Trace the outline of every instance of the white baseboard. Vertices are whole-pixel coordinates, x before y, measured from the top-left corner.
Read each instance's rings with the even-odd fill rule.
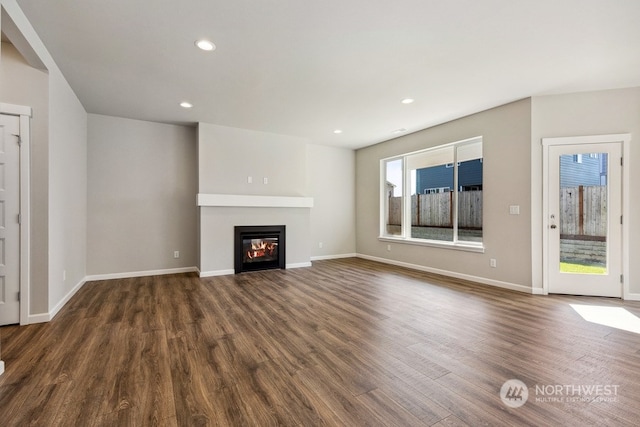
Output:
[[[352,253],[348,254],[339,254],[331,255],[315,256],[311,257],[311,261],[332,260],[332,259],[353,258],[357,256],[357,254],[355,253]]]
[[[194,272],[198,272],[198,267],[184,267],[183,268],[179,268],[156,270],[139,271],[119,273],[115,273],[94,275],[90,275],[85,278],[86,281],[106,280],[117,279],[141,277],[150,276],[161,275],[176,274]]]
[[[636,293],[628,293],[624,296],[624,300],[631,301],[640,301],[640,294]]]
[[[51,317],[50,313],[39,313],[37,314],[29,314],[28,317],[28,324],[45,323],[50,321],[52,317]]]
[[[286,264],[286,268],[289,269],[301,268],[310,267],[312,266],[311,262],[304,262],[302,263],[298,263]]]
[[[225,270],[201,271],[199,273],[199,277],[203,278],[204,277],[211,277],[227,275],[231,275],[235,274],[235,269],[223,269]],[[305,262],[301,263],[296,263],[286,264],[286,269],[291,269],[308,267],[312,266],[311,262]]]
[[[4,363],[1,359],[0,362],[0,375],[2,375],[4,373],[5,367]]]
[[[233,269],[227,269],[223,270],[205,271],[200,271],[199,273],[199,277],[211,277],[229,275],[235,274],[235,270]]]
[[[43,323],[50,322],[69,300],[89,281],[104,280],[139,277],[158,275],[175,274],[191,272],[196,272],[199,270],[195,267],[188,267],[184,268],[180,268],[160,270],[156,270],[132,272],[97,275],[91,275],[87,276],[72,288],[58,304],[47,313],[29,314],[28,317],[28,324]]]
[[[357,254],[358,258],[389,264],[412,269],[446,276],[488,285],[501,288],[532,294],[534,291],[532,288],[520,285],[495,280],[491,279],[459,273],[414,264],[377,257],[361,254]]]
[[[50,310],[49,315],[49,320],[53,319],[56,315],[62,308],[77,292],[87,281],[83,279],[70,290],[63,298],[54,308]]]

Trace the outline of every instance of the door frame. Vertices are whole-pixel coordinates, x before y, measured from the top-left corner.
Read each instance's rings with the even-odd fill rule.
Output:
[[[604,135],[598,135],[563,137],[542,138],[543,154],[542,163],[543,167],[542,176],[543,183],[542,194],[543,198],[542,237],[543,244],[542,251],[542,287],[544,296],[549,294],[549,262],[548,258],[549,236],[549,203],[548,199],[549,185],[549,147],[560,145],[582,145],[602,143],[621,143],[623,160],[621,189],[622,199],[621,211],[622,215],[622,254],[621,258],[622,284],[622,299],[630,299],[628,276],[629,278],[629,248],[628,225],[630,217],[629,213],[630,177],[630,168],[628,164],[631,134],[608,134]]]
[[[19,191],[20,197],[20,306],[20,324],[23,325],[29,324],[30,274],[30,156],[30,120],[32,116],[32,109],[29,107],[4,103],[0,103],[0,114],[19,116],[20,120],[20,173],[19,171],[20,187]]]

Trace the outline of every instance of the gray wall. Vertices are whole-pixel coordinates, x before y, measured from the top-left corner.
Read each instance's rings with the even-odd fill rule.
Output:
[[[198,129],[199,193],[283,196],[306,196],[306,140],[288,136],[200,123]],[[287,264],[302,264],[310,262],[309,225],[309,209],[305,208],[204,207],[200,207],[200,270],[205,274],[215,274],[228,273],[233,270],[233,226],[238,225],[266,225],[281,224],[287,226]],[[248,184],[249,175],[254,180]],[[268,184],[263,183],[264,178],[268,178]]]
[[[356,217],[355,200],[355,150],[345,149],[309,144],[307,148],[307,170],[308,194],[314,198],[314,206],[311,210],[310,220],[311,226],[311,252],[312,258],[328,258],[345,255],[354,255],[356,251],[355,244]]]
[[[303,196],[306,190],[305,166],[306,162],[306,139],[229,127],[200,123],[198,129],[199,153],[199,193],[286,196]],[[252,176],[253,182],[249,185],[247,176]],[[263,184],[264,177],[268,178],[268,184]]]
[[[316,146],[308,143],[306,139],[200,123],[198,132],[199,148],[199,193],[286,196],[305,196],[314,198],[314,208],[247,208],[201,207],[200,270],[205,273],[227,272],[233,269],[233,225],[287,224],[287,264],[306,264],[313,257],[327,257],[355,253],[354,152],[350,150]],[[247,183],[247,176],[253,177],[253,183]],[[263,184],[263,177],[268,177],[268,184]],[[318,247],[321,241],[324,248]]]
[[[191,127],[163,124],[91,114],[88,121],[88,222],[87,269],[89,275],[115,274],[192,267],[197,266],[197,154],[196,129]],[[180,258],[174,260],[173,251],[180,251]]]
[[[49,242],[48,229],[49,198],[48,194],[49,174],[49,76],[47,72],[30,67],[11,43],[2,43],[0,62],[0,102],[28,106],[32,108],[31,133],[31,188],[30,203],[31,207],[30,218],[31,235],[30,244],[31,257],[30,264],[31,285],[29,314],[48,313],[48,246]]]
[[[621,89],[539,97],[532,98],[532,133],[531,144],[532,174],[532,186],[531,193],[533,209],[533,218],[532,245],[536,249],[533,253],[533,286],[542,287],[542,149],[541,142],[542,138],[626,133],[631,133],[630,158],[625,159],[625,168],[629,168],[631,186],[629,204],[631,214],[627,219],[629,246],[629,276],[627,280],[630,285],[630,292],[635,294],[636,298],[640,297],[640,264],[634,261],[640,259],[640,215],[634,214],[640,210],[640,200],[636,186],[640,179],[640,148],[640,88]]]
[[[71,295],[81,286],[86,275],[87,233],[87,113],[62,75],[57,69],[50,69],[49,181],[49,312],[57,312]]]
[[[357,197],[357,253],[369,256],[481,279],[486,282],[498,282],[524,289],[531,287],[531,235],[530,202],[531,174],[530,144],[531,138],[531,100],[522,100],[366,148],[357,151],[356,179]],[[483,135],[484,175],[483,181],[484,239],[485,253],[479,253],[390,242],[391,251],[387,251],[388,242],[378,240],[380,209],[380,159],[465,139]],[[520,215],[509,215],[509,205],[520,205]],[[497,259],[497,268],[490,268],[490,258]]]
[[[32,68],[8,49],[2,57],[3,69],[2,85],[4,101],[33,107],[31,161],[30,216],[31,224],[31,270],[29,300],[29,321],[47,321],[55,313],[82,283],[86,272],[86,112],[26,18],[14,2],[5,2],[3,10],[21,34],[21,38],[32,52],[39,57],[49,74]]]
[[[234,225],[286,225],[286,262],[288,267],[303,265],[310,262],[310,246],[309,209],[303,208],[275,208],[237,207],[201,207],[201,257],[200,270],[204,275],[217,274],[232,274],[234,267],[233,251],[234,245]]]

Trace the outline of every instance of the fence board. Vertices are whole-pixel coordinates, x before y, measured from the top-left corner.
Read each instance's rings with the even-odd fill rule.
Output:
[[[483,196],[482,191],[464,191],[458,193],[458,227],[464,228],[482,229],[483,208]]]
[[[607,218],[607,186],[584,186],[581,192],[579,187],[565,187],[560,190],[560,222],[561,234],[570,235],[606,236]],[[582,215],[580,212],[580,195],[582,195]]]
[[[388,207],[389,210],[388,215],[388,225],[401,225],[401,205],[402,197],[393,197],[389,196]]]
[[[443,227],[452,227],[451,218],[451,202],[452,192],[413,195],[411,200],[412,226]],[[459,227],[464,228],[482,228],[482,191],[468,191],[459,193]],[[389,225],[401,225],[401,197],[389,197]]]
[[[412,225],[416,226],[451,227],[450,215],[451,217],[450,206],[450,193],[435,193],[429,194],[413,195],[411,207],[412,217]]]

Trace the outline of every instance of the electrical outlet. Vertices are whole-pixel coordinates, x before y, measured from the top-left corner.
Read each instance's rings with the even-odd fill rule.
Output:
[[[323,248],[323,242],[319,242],[318,246],[320,247],[318,248]]]
[[[180,252],[178,251],[174,251],[174,258],[177,259],[180,257]]]
[[[247,182],[248,184],[252,184],[253,181],[252,176],[248,176],[247,178]]]
[[[269,180],[268,182],[268,177],[264,177],[263,179],[263,183],[266,184],[268,184]]]
[[[66,281],[66,270],[63,270],[62,275],[62,280],[65,281]]]
[[[391,251],[391,246],[389,243],[387,246],[387,251]]]
[[[490,267],[495,268],[497,267],[497,263],[496,259],[490,259]]]

